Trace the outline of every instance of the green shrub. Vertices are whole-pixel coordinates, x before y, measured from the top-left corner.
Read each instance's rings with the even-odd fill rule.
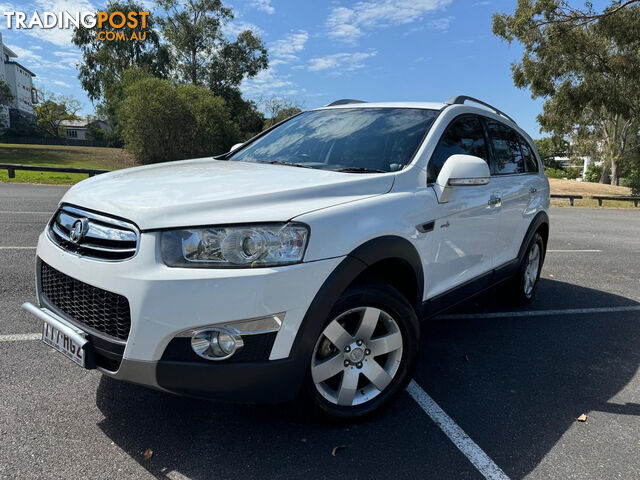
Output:
[[[544,171],[547,177],[550,178],[560,179],[567,178],[566,172],[565,171],[561,169],[551,168],[544,168]]]
[[[214,95],[208,88],[189,85],[176,85],[168,80],[142,76],[126,83],[123,89],[123,94],[117,108],[117,117],[126,148],[134,154],[138,162],[145,164],[215,155],[226,152],[235,143],[239,141],[240,135],[238,127],[231,119],[229,111],[223,99]]]
[[[580,178],[582,177],[583,167],[575,167],[571,166],[565,168],[565,173],[567,178],[570,179],[575,179]]]
[[[589,182],[596,183],[600,181],[602,174],[603,170],[603,166],[592,163],[588,167],[584,177],[584,181]]]
[[[581,177],[582,173],[582,167],[575,167],[557,168],[545,167],[544,170],[548,178],[552,178],[563,179],[563,178],[570,179],[576,179]]]

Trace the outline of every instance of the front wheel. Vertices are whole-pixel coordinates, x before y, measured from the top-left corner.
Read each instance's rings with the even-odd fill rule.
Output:
[[[415,311],[403,295],[390,286],[376,280],[369,280],[346,291],[336,303],[314,347],[309,366],[309,372],[305,389],[307,398],[317,410],[328,416],[347,419],[353,419],[365,416],[382,407],[409,382],[417,358],[419,341],[419,325]]]

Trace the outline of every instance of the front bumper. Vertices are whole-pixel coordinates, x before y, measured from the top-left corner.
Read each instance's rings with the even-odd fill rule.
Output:
[[[130,260],[119,262],[106,262],[79,257],[54,245],[44,232],[39,238],[37,255],[44,262],[68,276],[95,287],[124,296],[129,300],[131,316],[130,332],[121,354],[122,359],[116,371],[101,369],[106,374],[115,378],[179,393],[212,396],[244,401],[280,401],[289,396],[290,387],[301,380],[307,360],[290,358],[291,349],[305,314],[319,289],[343,258],[337,258],[277,268],[245,269],[191,269],[166,267],[160,259],[158,245],[159,233],[151,232],[141,234],[138,254]],[[167,345],[184,330],[266,316],[285,312],[284,321],[276,336],[267,360],[235,362],[196,362],[163,358]]]

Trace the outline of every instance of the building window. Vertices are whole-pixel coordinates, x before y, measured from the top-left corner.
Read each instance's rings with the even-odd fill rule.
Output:
[[[77,138],[77,133],[79,133],[75,130],[67,130],[67,137],[70,138]]]

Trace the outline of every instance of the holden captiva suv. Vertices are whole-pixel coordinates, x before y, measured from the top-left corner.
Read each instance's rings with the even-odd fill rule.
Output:
[[[368,103],[348,99],[296,115],[218,157],[181,161],[116,171],[88,179],[69,189],[38,241],[36,265],[38,306],[27,302],[24,307],[43,321],[43,340],[80,366],[119,379],[174,393],[243,402],[280,402],[298,399],[329,416],[347,418],[363,417],[384,405],[409,382],[419,351],[420,322],[472,295],[508,279],[508,300],[523,304],[533,297],[545,256],[549,227],[549,186],[531,138],[506,114],[476,99],[460,96],[443,103]]]

